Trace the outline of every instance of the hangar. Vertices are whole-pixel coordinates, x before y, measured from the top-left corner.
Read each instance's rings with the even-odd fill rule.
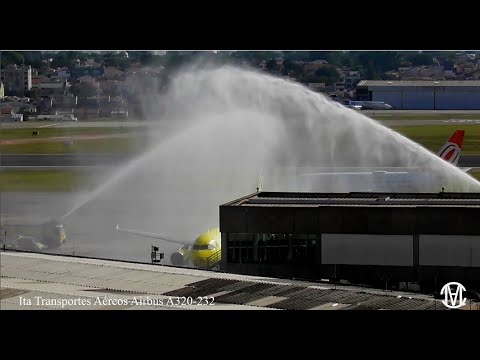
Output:
[[[222,234],[222,270],[235,273],[316,280],[325,279],[337,281],[344,280],[354,283],[397,287],[401,283],[417,283],[425,289],[432,289],[451,281],[459,282],[471,289],[480,289],[480,193],[296,193],[258,192],[220,206],[220,230]]]
[[[464,81],[452,80],[428,81],[387,81],[363,80],[358,83],[356,89],[358,100],[375,101],[381,101],[391,105],[394,109],[403,110],[480,110],[480,80],[468,80]]]

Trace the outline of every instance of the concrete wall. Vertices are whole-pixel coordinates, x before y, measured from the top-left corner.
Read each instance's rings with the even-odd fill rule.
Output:
[[[402,107],[402,95],[400,90],[393,90],[393,89],[389,91],[388,90],[382,91],[373,91],[372,94],[372,101],[382,101],[394,107],[394,109],[401,109]]]
[[[295,233],[299,234],[316,233],[386,234],[395,235],[427,234],[452,235],[480,235],[480,227],[477,222],[480,217],[480,208],[444,207],[424,207],[352,206],[322,206],[305,208],[295,207],[252,207],[220,206],[220,231],[227,233]]]
[[[444,235],[419,235],[419,265],[442,266],[456,266],[469,267],[473,266],[477,267],[480,266],[480,236]]]
[[[404,87],[390,88],[376,87],[370,89],[373,101],[383,101],[388,104],[392,105],[395,109],[416,110],[480,110],[480,88],[468,87]]]
[[[321,252],[322,264],[338,264],[361,265],[403,266],[413,266],[413,236],[403,235],[380,235],[358,234],[323,234],[321,243],[322,247]]]
[[[436,109],[440,110],[457,109],[480,109],[480,89],[476,90],[470,89],[471,90],[465,89],[466,90],[459,89],[455,91],[450,91],[446,88],[437,88],[435,94],[435,99]]]
[[[413,88],[402,90],[402,106],[404,109],[421,110],[425,110],[434,109],[434,93],[431,89]]]

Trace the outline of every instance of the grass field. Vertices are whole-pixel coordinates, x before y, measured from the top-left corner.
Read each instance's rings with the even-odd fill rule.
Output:
[[[441,125],[443,126],[430,125],[426,126],[407,126],[391,127],[396,131],[436,153],[440,148],[453,133],[456,130],[461,129],[465,129],[465,135],[461,153],[480,154],[480,125]]]
[[[144,151],[148,142],[148,132],[141,128],[32,128],[17,128],[15,129],[2,129],[1,136],[0,153],[5,154],[19,154],[24,153],[33,154],[37,153],[46,154],[71,153],[136,153]],[[31,135],[35,131],[39,131],[39,135]],[[79,138],[74,137],[91,137],[91,139]]]
[[[67,142],[51,141],[35,143],[4,145],[0,145],[0,153],[5,154],[57,154],[80,153],[124,153],[128,154],[133,153],[140,153],[144,151],[146,147],[146,142],[131,138],[108,138],[106,139],[82,140],[75,140],[71,143]]]
[[[108,174],[97,171],[65,169],[66,170],[4,170],[0,171],[0,191],[69,191],[92,190],[100,183],[102,176]],[[480,170],[469,173],[474,177],[480,181]]]
[[[89,171],[67,169],[65,170],[0,170],[0,191],[71,191],[87,189],[92,189],[96,184],[92,175]]]
[[[149,134],[145,127],[129,128],[52,128],[26,128],[2,129],[0,137],[1,142],[10,141],[14,142],[9,144],[0,143],[0,154],[33,154],[37,153],[48,154],[73,153],[119,153],[132,154],[144,152],[148,144]],[[454,125],[397,126],[392,128],[397,131],[432,151],[437,152],[454,130],[465,129],[466,131],[462,153],[480,153],[480,125],[472,125],[458,124]],[[73,138],[70,142],[70,137],[76,137],[96,136],[104,138],[80,139]],[[38,135],[33,136],[32,131],[39,131]],[[423,115],[408,115],[418,117]],[[53,137],[60,138],[54,141]],[[437,116],[450,116],[450,114]]]
[[[79,135],[87,135],[124,134],[128,134],[139,130],[139,128],[127,128],[129,127],[122,128],[118,127],[106,128],[101,127],[97,128],[71,128],[51,127],[46,128],[24,128],[2,129],[1,134],[1,140],[22,139],[35,139],[53,137],[59,137]],[[32,136],[32,131],[38,131],[39,135]]]

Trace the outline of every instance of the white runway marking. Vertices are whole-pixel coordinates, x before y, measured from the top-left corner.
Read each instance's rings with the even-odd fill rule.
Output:
[[[444,123],[469,123],[480,124],[480,119],[473,119],[475,120],[469,119],[451,119],[449,120],[443,120]]]
[[[39,126],[37,127],[42,128],[56,126],[61,125],[61,124],[56,123],[54,124],[50,124]]]

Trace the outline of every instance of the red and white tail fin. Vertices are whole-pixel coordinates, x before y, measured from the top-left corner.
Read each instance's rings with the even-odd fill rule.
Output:
[[[464,136],[465,130],[456,130],[452,136],[448,140],[439,151],[438,156],[444,160],[454,165],[457,165],[460,155],[462,145]]]

